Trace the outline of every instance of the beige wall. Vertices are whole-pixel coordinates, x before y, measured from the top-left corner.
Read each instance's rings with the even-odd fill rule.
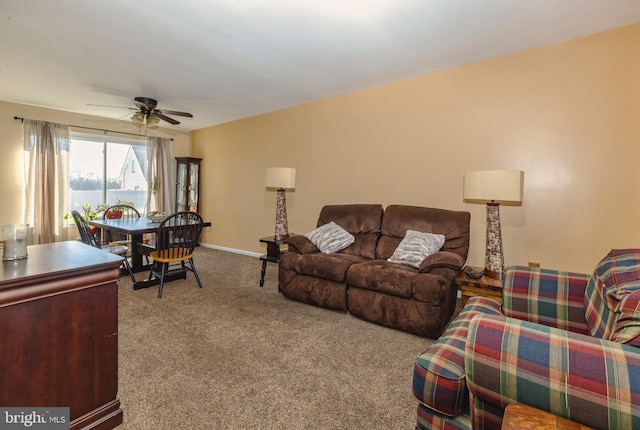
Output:
[[[113,120],[55,110],[39,108],[26,105],[0,102],[0,148],[2,156],[2,169],[0,169],[0,195],[4,204],[0,214],[0,225],[20,223],[22,218],[21,206],[22,198],[22,126],[20,121],[14,120],[14,116],[37,120],[41,120],[73,125],[134,133],[140,133],[139,129],[126,121]],[[188,156],[190,149],[190,143],[188,134],[167,129],[159,128],[150,134],[174,139],[172,148],[174,156]],[[71,128],[73,130],[85,133],[92,133],[90,130]],[[113,136],[123,136],[118,133]],[[101,157],[100,153],[95,156]],[[102,133],[95,131],[93,133]]]
[[[326,204],[357,203],[408,204],[469,211],[473,217],[469,264],[484,264],[485,206],[462,202],[462,180],[464,171],[482,169],[521,169],[525,171],[525,195],[522,207],[501,207],[506,264],[525,264],[529,261],[539,262],[545,267],[588,272],[610,248],[640,246],[640,186],[637,172],[640,158],[640,24],[564,43],[532,50],[200,130],[191,134],[192,155],[203,158],[202,213],[214,226],[203,238],[204,243],[254,252],[264,252],[257,239],[274,232],[276,194],[263,187],[266,167],[297,167],[297,189],[287,194],[290,232],[303,233],[314,227],[320,208]]]

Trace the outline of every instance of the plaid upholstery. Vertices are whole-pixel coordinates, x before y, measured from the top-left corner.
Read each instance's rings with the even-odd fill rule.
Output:
[[[635,291],[626,298],[620,308],[619,315],[610,340],[628,344],[636,347],[640,347],[640,291]]]
[[[496,405],[503,409],[509,403],[523,403],[595,428],[631,429],[640,427],[640,351],[634,347],[524,321],[492,315],[478,315],[470,322],[465,351],[465,369],[472,402],[471,406],[474,428],[493,428],[491,414],[495,415]]]
[[[467,428],[500,429],[505,406],[510,403],[523,403],[595,428],[640,429],[640,348],[640,337],[636,334],[640,325],[639,284],[640,274],[637,265],[640,250],[616,250],[609,254],[592,277],[581,274],[533,268],[511,266],[506,269],[503,292],[503,315],[498,315],[496,305],[485,308],[490,299],[472,298],[441,338],[433,346],[418,357],[414,372],[414,393],[422,402],[418,407],[417,428],[439,428],[456,429],[469,419]],[[588,318],[594,326],[606,320],[610,323],[608,336],[629,342],[625,344],[589,336]],[[600,283],[604,294],[599,304],[587,291],[590,280],[595,287]],[[424,405],[436,404],[441,411],[446,406],[462,411],[451,418]],[[465,368],[466,380],[457,382],[443,371]],[[465,405],[458,406],[459,398],[464,398],[465,382],[468,393],[468,414]],[[621,299],[613,312],[603,302],[616,298]],[[585,319],[585,301],[587,297],[591,307]],[[609,315],[597,317],[598,308]],[[451,335],[457,339],[443,339]]]
[[[471,428],[471,421],[469,415],[469,411],[468,404],[463,412],[453,417],[439,414],[419,403],[417,409],[417,416],[416,429],[423,430],[430,430],[434,429],[447,430],[467,430]]]
[[[470,417],[470,421],[473,422],[473,426],[470,426],[469,429],[473,428],[487,430],[499,430],[502,428],[502,424],[504,413],[504,407],[498,406],[481,400],[476,397],[473,392],[469,392],[469,400],[470,404],[473,409],[473,413]]]
[[[443,335],[426,350],[416,358],[413,377],[413,392],[416,398],[428,407],[441,414],[452,416],[459,414],[468,403],[464,367],[464,351],[469,322],[477,313],[500,315],[500,305],[493,300],[481,297],[473,297],[468,302],[464,309],[451,323]]]
[[[583,303],[585,291],[589,277],[583,274],[544,269],[519,266],[511,266],[506,269],[503,284],[503,311],[505,316],[538,323],[549,326],[584,334],[588,333]]]
[[[584,297],[584,312],[591,335],[596,337],[639,346],[640,342],[640,305],[640,249],[624,249],[620,250],[612,250],[597,266],[586,289]]]

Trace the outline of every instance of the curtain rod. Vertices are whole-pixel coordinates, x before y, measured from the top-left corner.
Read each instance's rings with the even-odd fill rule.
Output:
[[[73,125],[67,124],[67,126],[71,127],[91,130],[100,131],[107,133],[116,133],[134,136],[145,137],[147,137],[147,135],[138,134],[126,132],[108,130],[106,129],[102,129],[90,127]],[[25,118],[14,116],[14,120],[19,120],[23,122]],[[170,142],[171,141],[175,140],[173,138],[169,138]]]

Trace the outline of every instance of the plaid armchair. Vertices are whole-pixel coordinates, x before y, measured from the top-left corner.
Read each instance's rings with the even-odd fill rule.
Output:
[[[417,358],[414,366],[413,393],[419,400],[416,429],[467,429],[474,428],[500,429],[505,407],[512,402],[526,404],[591,427],[625,429],[640,428],[640,291],[640,250],[613,250],[600,262],[592,276],[582,274],[515,266],[507,268],[505,274],[502,306],[489,298],[473,297],[442,336]]]

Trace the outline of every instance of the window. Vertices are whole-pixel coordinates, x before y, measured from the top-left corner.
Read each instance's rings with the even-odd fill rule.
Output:
[[[147,158],[146,149],[146,144],[144,140],[128,139],[106,136],[99,136],[70,132],[70,153],[69,176],[70,180],[69,201],[69,211],[74,210],[82,211],[83,206],[86,201],[93,209],[103,204],[115,204],[117,200],[125,200],[133,203],[136,208],[142,213],[146,204],[147,198],[146,162]]]

